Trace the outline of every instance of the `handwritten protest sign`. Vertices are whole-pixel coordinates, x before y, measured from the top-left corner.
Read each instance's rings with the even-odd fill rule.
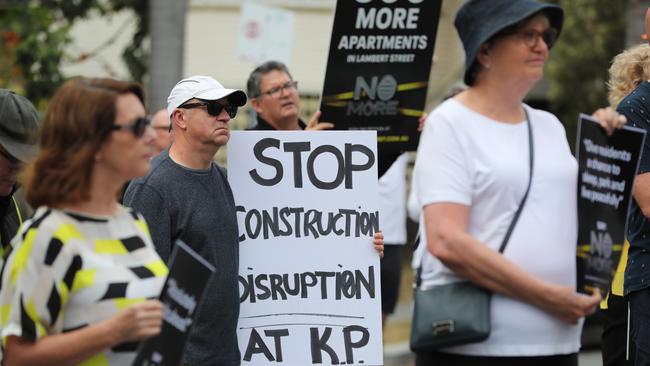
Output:
[[[632,185],[638,166],[638,161],[645,137],[645,131],[627,126],[617,131],[611,136],[607,136],[598,123],[589,116],[581,115],[580,119],[576,151],[579,167],[578,190],[578,211],[579,223],[577,256],[578,278],[578,290],[585,293],[591,293],[593,288],[599,288],[603,295],[607,293],[620,258],[625,238],[627,214],[630,202]]]
[[[142,343],[135,360],[132,366],[166,366],[179,365],[186,342],[194,320],[195,312],[201,300],[206,285],[215,268],[183,242],[176,240],[169,264],[169,273],[161,294],[160,299],[164,307],[164,320],[161,332],[158,336],[149,339]]]
[[[302,365],[322,364],[383,365],[378,255],[371,244],[373,235],[378,229],[376,149],[376,133],[368,131],[347,132],[339,131],[319,132],[233,131],[228,147],[228,176],[237,207],[240,238],[240,313],[238,335],[243,365]]]
[[[416,149],[419,141],[418,120],[424,109],[442,0],[342,0],[337,1],[320,109],[322,113],[320,120],[334,122],[337,129],[374,130],[378,132],[379,149],[382,156]]]

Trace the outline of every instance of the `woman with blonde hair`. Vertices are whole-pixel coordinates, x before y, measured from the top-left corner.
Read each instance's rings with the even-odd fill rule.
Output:
[[[647,325],[650,320],[650,273],[647,269],[650,264],[650,219],[650,154],[647,138],[641,154],[639,164],[632,191],[633,196],[627,218],[627,241],[608,299],[603,335],[603,361],[605,365],[650,365],[650,330]],[[650,131],[650,48],[647,43],[627,50],[615,58],[610,69],[610,102],[617,107],[617,111],[627,117],[628,125]],[[650,7],[646,15],[646,34],[650,34]]]
[[[630,244],[626,241],[622,251],[620,262],[606,298],[600,303],[604,316],[604,320],[601,345],[603,366],[628,365],[634,365],[635,348],[634,343],[630,341],[628,318],[628,301],[624,296],[624,276]],[[608,98],[611,107],[617,108],[622,100],[628,96],[640,85],[650,79],[650,46],[646,44],[640,44],[630,48],[615,56],[609,69]],[[619,112],[626,116],[628,120],[634,123],[635,118],[634,114],[629,113],[629,108],[618,108]]]
[[[643,82],[650,79],[650,46],[644,43],[629,48],[614,57],[612,64],[609,70],[608,93],[608,100],[612,108],[616,108],[620,102],[625,97]]]
[[[52,98],[41,130],[39,155],[24,173],[27,201],[37,209],[32,219],[26,222],[12,242],[13,247],[2,272],[0,296],[0,323],[4,356],[3,365],[71,365],[82,364],[127,365],[133,361],[138,341],[158,334],[162,324],[163,309],[159,301],[150,299],[158,296],[168,270],[155,251],[144,219],[138,214],[118,204],[116,198],[124,183],[147,173],[153,150],[154,133],[145,114],[142,88],[136,84],[108,79],[77,79],[67,81]]]

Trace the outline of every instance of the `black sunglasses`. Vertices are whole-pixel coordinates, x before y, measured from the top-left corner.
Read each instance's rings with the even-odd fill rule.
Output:
[[[183,104],[177,108],[189,109],[207,107],[207,113],[212,116],[216,117],[220,115],[224,108],[228,114],[230,118],[235,118],[238,108],[237,106],[227,105],[223,105],[215,101],[202,101],[200,102]]]
[[[110,131],[123,130],[130,130],[136,138],[140,138],[144,135],[147,126],[149,126],[151,122],[151,118],[148,116],[144,117],[140,117],[136,119],[131,123],[126,125],[112,125]]]

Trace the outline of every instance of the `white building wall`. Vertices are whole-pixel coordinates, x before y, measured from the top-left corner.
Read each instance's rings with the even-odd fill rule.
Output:
[[[244,89],[249,74],[257,65],[251,62],[240,60],[237,56],[237,42],[238,38],[240,1],[201,0],[191,2],[187,20],[187,28],[185,46],[184,75],[205,74],[213,76],[229,87],[238,87]],[[317,94],[322,87],[332,24],[333,6],[310,7],[297,9],[291,6],[282,8],[294,11],[294,29],[290,61],[288,65],[294,78],[298,80],[301,93]],[[261,3],[271,5],[279,3],[279,1],[257,1]]]
[[[62,73],[67,76],[110,77],[121,79],[129,79],[129,73],[121,57],[122,51],[129,45],[135,30],[135,26],[137,19],[131,11],[123,11],[107,17],[94,16],[76,21],[71,31],[72,42],[67,52],[72,56],[72,60],[63,61]],[[83,54],[91,54],[89,58],[80,58]]]
[[[245,89],[245,84],[249,74],[257,64],[240,60],[236,55],[239,24],[239,10],[244,0],[189,0],[184,58],[184,75],[204,74],[213,76],[226,86]],[[293,44],[288,65],[295,79],[299,81],[299,89],[302,94],[318,95],[322,87],[326,64],[334,11],[335,0],[254,0],[259,3],[277,7],[294,12]],[[72,31],[73,42],[68,51],[75,57],[95,50],[101,45],[113,39],[111,44],[103,48],[95,55],[85,60],[65,62],[63,69],[65,76],[111,77],[129,79],[128,71],[121,58],[121,52],[129,43],[135,29],[135,15],[126,11],[107,17],[95,17],[77,22]],[[463,0],[444,0],[435,51],[437,60],[430,79],[428,103],[429,108],[435,105],[451,86],[459,82],[463,64],[463,51],[452,21]]]

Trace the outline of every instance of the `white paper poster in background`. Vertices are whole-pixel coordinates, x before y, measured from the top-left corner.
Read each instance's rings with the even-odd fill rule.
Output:
[[[239,58],[242,60],[258,64],[270,60],[276,60],[285,63],[289,63],[293,34],[293,21],[294,17],[293,12],[252,2],[247,1],[242,4],[240,18],[238,46],[237,50]]]
[[[236,202],[240,237],[240,271],[239,286],[241,307],[238,328],[238,335],[243,365],[282,365],[301,366],[317,364],[383,365],[379,275],[379,258],[372,245],[372,236],[378,228],[378,194],[375,131],[329,131],[325,132],[233,131],[228,146],[228,177]]]

